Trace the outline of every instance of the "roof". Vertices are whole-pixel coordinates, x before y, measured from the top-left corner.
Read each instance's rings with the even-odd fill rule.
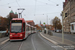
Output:
[[[14,13],[11,9],[10,13]]]
[[[44,25],[47,26],[49,25]]]
[[[29,23],[27,22],[33,22],[33,20],[29,20],[25,22]]]
[[[43,26],[43,24],[39,24],[42,26]]]
[[[17,12],[14,13],[17,14]]]

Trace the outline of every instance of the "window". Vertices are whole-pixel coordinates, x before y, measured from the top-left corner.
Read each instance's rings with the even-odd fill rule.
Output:
[[[28,27],[28,32],[29,30],[29,25]]]
[[[72,23],[72,30],[74,30],[74,25]]]
[[[25,30],[25,23],[23,23],[23,33]]]
[[[12,23],[11,26],[11,32],[21,32],[22,28],[22,23]]]
[[[29,27],[30,26],[26,25],[26,31],[29,31]]]

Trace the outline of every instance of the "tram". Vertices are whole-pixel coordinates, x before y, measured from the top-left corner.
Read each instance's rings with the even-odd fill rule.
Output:
[[[11,22],[10,23],[10,37],[9,35],[11,41],[12,40],[22,40],[27,38],[30,33],[31,35],[31,32],[30,25],[25,22],[24,18],[13,18]]]

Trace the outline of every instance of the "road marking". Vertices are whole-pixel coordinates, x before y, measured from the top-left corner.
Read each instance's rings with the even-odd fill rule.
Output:
[[[40,33],[42,37],[43,37],[51,42],[55,44],[56,44],[58,43],[44,36]]]
[[[33,40],[32,36],[31,39],[33,46],[34,50],[36,50]]]
[[[75,38],[74,36],[73,38]]]
[[[23,42],[22,42],[19,48],[19,50],[21,50],[21,49]]]
[[[0,45],[1,45],[7,42],[9,39],[6,40],[0,43]]]

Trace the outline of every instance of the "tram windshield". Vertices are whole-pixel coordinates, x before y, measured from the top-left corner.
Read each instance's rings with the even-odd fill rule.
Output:
[[[11,32],[22,32],[22,23],[12,23],[11,26]]]

